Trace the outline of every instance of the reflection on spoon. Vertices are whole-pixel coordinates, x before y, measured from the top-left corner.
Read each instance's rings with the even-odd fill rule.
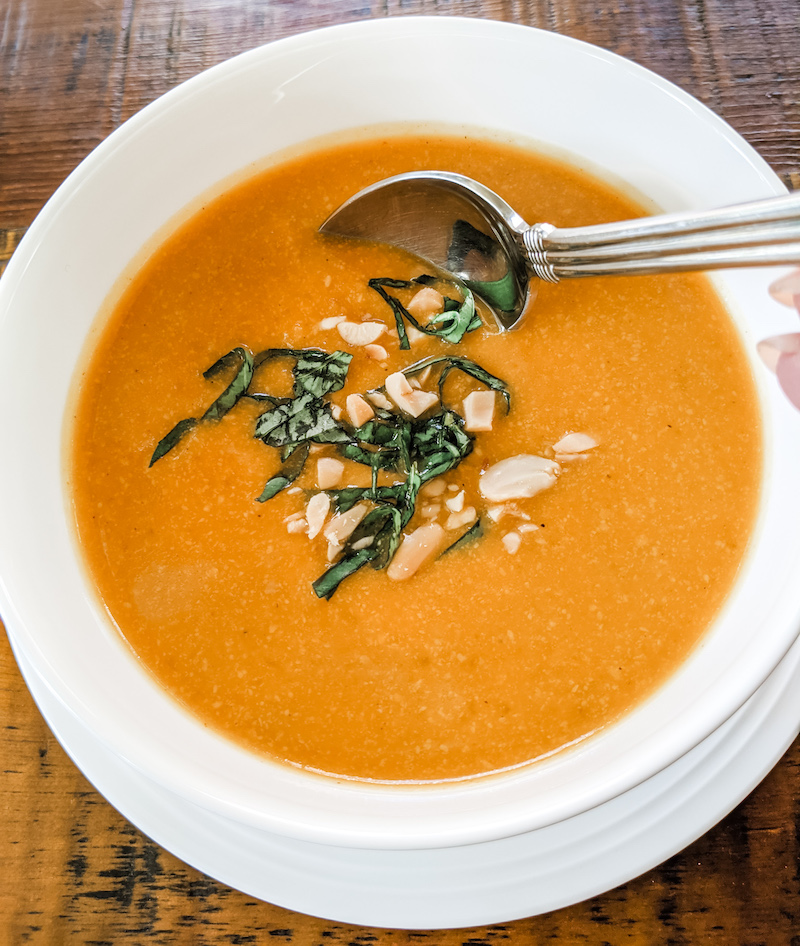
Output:
[[[556,228],[544,222],[529,226],[505,201],[487,187],[464,176],[440,171],[425,171],[399,175],[371,185],[347,201],[321,225],[321,232],[391,244],[402,248],[461,279],[493,309],[502,330],[517,327],[535,295],[536,278],[556,283],[565,277],[644,274],[765,265],[800,261],[800,193],[710,211],[671,214],[581,228]]]

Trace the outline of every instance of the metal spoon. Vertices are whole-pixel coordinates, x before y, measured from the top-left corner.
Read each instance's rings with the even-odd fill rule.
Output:
[[[349,199],[320,226],[321,232],[397,245],[463,280],[492,307],[503,331],[516,327],[535,295],[534,277],[554,283],[565,277],[646,274],[800,262],[800,192],[709,211],[679,213],[579,228],[557,228],[543,222],[530,226],[501,198],[485,186],[465,176],[439,171],[425,171],[399,175],[373,184]]]

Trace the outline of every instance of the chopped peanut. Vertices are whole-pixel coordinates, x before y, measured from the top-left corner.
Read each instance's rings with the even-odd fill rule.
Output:
[[[446,535],[442,526],[436,523],[431,523],[420,527],[404,538],[388,567],[387,572],[388,577],[393,580],[404,580],[411,577],[427,561],[438,553],[444,544]]]
[[[341,546],[352,533],[367,513],[369,506],[365,503],[359,503],[348,510],[333,517],[324,528],[323,533],[329,544]]]
[[[374,344],[369,344],[364,347],[364,353],[371,359],[377,361],[386,361],[388,358],[388,352],[382,345]]]
[[[386,330],[386,323],[374,321],[359,323],[344,321],[339,323],[336,327],[343,340],[349,345],[358,347],[373,344]]]
[[[472,391],[463,399],[463,406],[466,430],[476,432],[492,430],[495,405],[495,392],[491,390]]]
[[[504,535],[502,539],[504,546],[509,554],[515,554],[518,550],[521,544],[521,537],[519,533],[512,531]]]
[[[329,457],[321,457],[317,462],[317,487],[323,490],[334,488],[340,483],[344,470],[344,466],[343,462],[335,458]]]
[[[473,523],[477,518],[476,509],[472,506],[468,506],[461,511],[451,513],[446,522],[445,527],[449,530],[456,529]]]
[[[506,503],[508,504],[492,506],[487,509],[487,514],[492,521],[498,522],[506,515],[511,515],[524,520],[529,520],[530,516],[519,509],[514,504]]]
[[[431,373],[431,367],[430,365],[415,375],[421,386],[425,385]]]
[[[422,332],[412,325],[408,325],[406,328],[406,332],[409,342],[412,344],[423,341],[427,338],[426,333]]]
[[[321,531],[330,510],[331,502],[330,497],[324,492],[320,492],[311,497],[306,508],[306,516],[308,528],[308,535],[310,539],[315,538]]]
[[[584,457],[585,453],[598,445],[596,441],[590,436],[584,433],[568,433],[555,444],[553,446],[556,459],[563,462]]]
[[[432,406],[439,403],[439,398],[435,393],[418,390],[414,390],[409,383],[405,375],[401,372],[395,372],[387,377],[385,386],[388,395],[398,408],[414,417],[418,417]]]
[[[531,497],[554,484],[561,470],[557,462],[533,455],[521,454],[498,462],[488,469],[480,479],[480,492],[488,501],[495,502]]]
[[[432,287],[424,287],[418,291],[406,306],[407,311],[413,315],[416,319],[421,320],[427,316],[439,313],[442,311],[444,304],[444,298],[441,293]]]
[[[366,393],[366,398],[376,407],[381,409],[391,411],[393,406],[390,400],[380,392],[374,391]]]
[[[360,427],[375,416],[374,410],[364,398],[359,394],[349,394],[346,399],[346,409],[351,423],[356,427]]]
[[[426,497],[434,497],[439,496],[446,490],[446,482],[442,477],[438,477],[426,483],[419,492]]]
[[[445,500],[445,504],[448,510],[453,513],[459,513],[464,509],[465,501],[465,490],[461,490],[457,495],[449,499]]]
[[[325,318],[319,323],[319,328],[322,330],[329,330],[334,328],[342,322],[346,321],[346,316],[334,316]]]

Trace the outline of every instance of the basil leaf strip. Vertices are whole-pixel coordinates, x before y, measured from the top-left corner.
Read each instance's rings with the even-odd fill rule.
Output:
[[[392,309],[399,338],[399,348],[407,351],[410,347],[404,320],[408,320],[422,331],[421,327],[398,299],[386,292],[384,287],[403,289],[408,289],[412,285],[409,281],[387,278],[374,278],[369,280],[368,286],[379,294]]]
[[[470,289],[465,284],[463,287],[464,301],[454,309],[447,306],[454,301],[446,298],[444,311],[430,319],[428,326],[438,326],[438,330],[434,333],[446,341],[455,344],[459,343],[467,332],[473,331],[481,327],[482,323],[476,310],[474,296]]]
[[[351,438],[345,430],[332,416],[329,405],[310,393],[306,393],[260,415],[257,420],[254,436],[269,446],[280,447],[299,443],[305,440],[309,440],[319,443],[330,443],[349,442]]]
[[[149,464],[151,466],[177,445],[184,436],[202,421],[218,421],[229,411],[246,392],[252,379],[254,368],[254,361],[252,353],[244,347],[236,347],[221,358],[203,373],[205,380],[210,380],[222,371],[239,362],[239,367],[230,383],[225,389],[212,403],[199,420],[195,418],[187,418],[176,424],[156,446]]]
[[[447,377],[452,370],[458,369],[493,390],[501,394],[506,403],[506,414],[510,409],[511,399],[510,390],[506,382],[490,373],[469,359],[459,356],[433,356],[423,359],[402,370],[405,377],[411,377],[436,364],[445,364],[438,380],[440,398],[444,405],[443,386]]]
[[[451,299],[446,299],[445,310],[429,320],[426,326],[420,323],[396,297],[387,292],[386,288],[403,290],[413,288],[417,285],[432,285],[443,280],[427,275],[410,280],[401,280],[389,278],[376,278],[369,280],[368,286],[379,294],[392,309],[400,341],[400,348],[406,350],[410,348],[405,325],[405,320],[423,333],[441,338],[449,343],[458,344],[466,333],[477,329],[483,324],[477,312],[473,293],[464,283],[453,281],[452,285],[456,285],[462,296],[462,302],[458,303]]]
[[[405,484],[400,484],[396,486],[385,486],[376,488],[370,487],[348,487],[326,491],[332,500],[336,513],[345,512],[361,501],[370,501],[381,504],[396,503],[405,488]]]
[[[297,446],[289,449],[279,472],[269,479],[257,501],[262,503],[272,498],[295,481],[303,470],[310,451],[310,445],[307,441]]]
[[[321,576],[312,583],[312,588],[319,599],[323,598],[327,600],[331,597],[343,580],[356,572],[374,558],[377,553],[371,546],[352,553],[333,565]]]
[[[372,544],[368,547],[373,553],[370,560],[374,569],[379,569],[386,567],[393,556],[399,544],[403,526],[401,511],[392,505],[381,505],[370,511],[350,536],[347,544],[348,548],[369,536],[372,540]]]
[[[150,459],[149,466],[150,467],[172,449],[186,434],[197,426],[198,422],[196,418],[191,417],[179,421],[165,436],[157,445]]]
[[[406,526],[412,517],[415,510],[416,502],[419,491],[423,482],[421,475],[417,470],[416,464],[414,464],[409,472],[407,479],[404,485],[404,490],[398,500],[398,504],[401,512],[400,525],[398,530],[398,541],[400,530]]]
[[[276,358],[293,358],[296,362],[293,371],[294,382],[293,391],[294,398],[308,392],[318,398],[342,389],[345,383],[350,363],[353,357],[351,353],[337,350],[331,353],[318,349],[266,349],[256,355],[254,361],[255,369]]]
[[[422,484],[447,472],[460,464],[462,460],[472,452],[474,438],[463,430],[464,420],[455,412],[445,409],[441,412],[415,424],[412,443],[413,456],[420,462],[419,473]]]
[[[351,353],[341,351],[327,352],[310,349],[303,352],[294,369],[295,384],[293,393],[297,396],[303,393],[309,393],[318,398],[330,393],[341,390],[344,386],[352,357]]]
[[[209,379],[240,359],[241,364],[229,385],[222,393],[210,406],[201,418],[202,421],[218,421],[229,411],[246,392],[252,378],[254,369],[254,361],[252,353],[244,347],[237,347],[220,359],[204,373],[204,378]]]

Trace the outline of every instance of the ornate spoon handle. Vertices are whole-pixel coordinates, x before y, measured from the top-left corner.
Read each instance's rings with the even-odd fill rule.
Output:
[[[704,212],[679,213],[579,228],[555,228],[548,224],[537,224],[523,232],[522,239],[531,268],[541,278],[554,283],[565,277],[658,273],[800,262],[800,191],[783,197],[766,199]]]

